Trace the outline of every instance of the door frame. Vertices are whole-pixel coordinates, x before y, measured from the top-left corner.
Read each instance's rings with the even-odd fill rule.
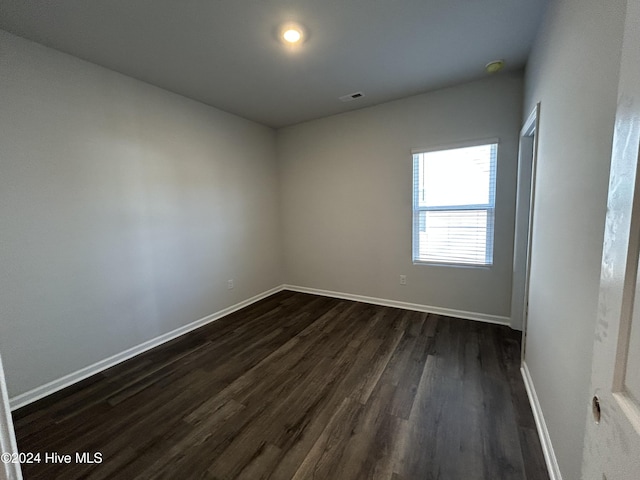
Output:
[[[12,454],[18,452],[14,431],[8,395],[1,355],[0,357],[0,396],[2,397],[0,400],[0,453],[5,454],[9,453]],[[22,480],[21,468],[19,463],[6,463],[0,460],[0,479],[5,480]]]
[[[519,143],[518,168],[514,241],[511,316],[511,328],[522,329],[522,341],[521,362],[525,359],[528,318],[528,309],[533,229],[537,162],[540,113],[541,104],[538,102],[528,116],[520,132]]]

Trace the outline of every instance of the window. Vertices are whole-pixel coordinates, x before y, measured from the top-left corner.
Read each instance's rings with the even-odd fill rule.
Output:
[[[433,263],[487,266],[493,263],[495,192],[497,142],[431,151],[416,151],[413,155],[413,263]]]

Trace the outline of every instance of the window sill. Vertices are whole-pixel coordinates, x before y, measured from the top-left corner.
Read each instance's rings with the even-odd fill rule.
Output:
[[[417,266],[428,266],[443,267],[464,268],[468,268],[484,270],[491,270],[494,264],[489,264],[485,265],[481,264],[452,263],[442,262],[435,262],[415,261],[415,259],[412,263]]]

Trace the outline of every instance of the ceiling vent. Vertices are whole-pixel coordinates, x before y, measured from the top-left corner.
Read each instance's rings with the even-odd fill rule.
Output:
[[[364,92],[356,92],[351,94],[350,94],[339,97],[339,100],[343,102],[349,102],[360,98],[364,96]]]

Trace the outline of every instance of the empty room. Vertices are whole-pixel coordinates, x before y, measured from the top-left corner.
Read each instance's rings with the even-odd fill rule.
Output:
[[[58,0],[0,0],[0,480],[38,479],[521,480],[632,480],[640,470],[640,307],[635,309],[640,253],[640,194],[636,196],[640,139],[640,0]]]

